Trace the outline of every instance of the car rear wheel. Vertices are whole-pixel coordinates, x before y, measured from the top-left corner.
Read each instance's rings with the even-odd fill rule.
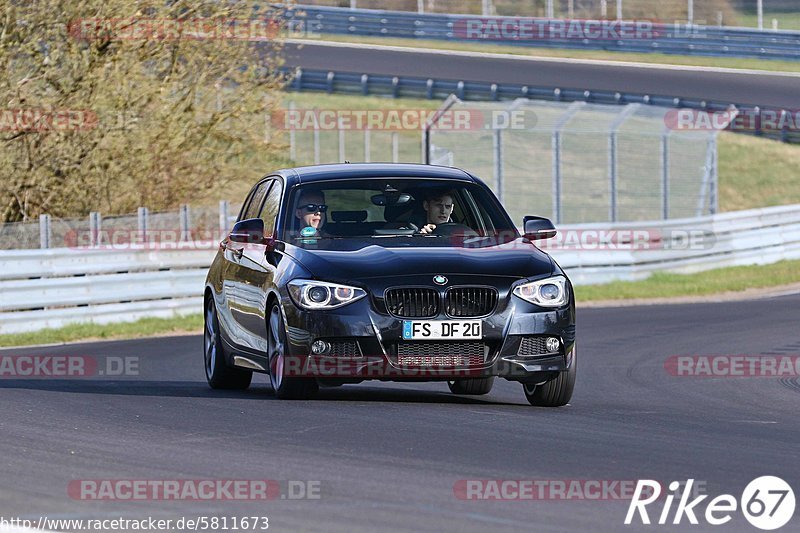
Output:
[[[316,379],[286,375],[286,335],[282,315],[277,303],[271,306],[268,321],[268,352],[270,381],[275,394],[280,399],[306,399],[314,396],[318,391],[319,386]]]
[[[573,393],[576,375],[577,357],[576,352],[573,352],[573,359],[570,368],[566,371],[560,372],[556,378],[543,384],[523,384],[523,389],[526,397],[530,404],[534,406],[551,407],[560,407],[568,404]]]
[[[213,298],[209,297],[206,302],[204,336],[204,352],[205,372],[208,384],[214,389],[244,390],[249,387],[252,377],[252,371],[245,370],[229,367],[226,362],[221,341],[219,323]]]
[[[448,387],[453,394],[468,395],[484,395],[489,393],[493,386],[494,380],[494,376],[483,378],[458,379],[452,381],[448,381]]]

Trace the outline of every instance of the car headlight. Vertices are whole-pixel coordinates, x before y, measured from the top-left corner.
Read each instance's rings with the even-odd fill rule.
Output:
[[[514,288],[513,294],[529,302],[542,307],[561,307],[567,304],[569,298],[567,282],[566,278],[562,276],[555,276],[550,278],[522,284]]]
[[[319,310],[334,309],[346,305],[366,296],[366,292],[360,288],[326,282],[309,280],[292,280],[288,285],[290,295],[295,303],[301,307],[312,310]]]

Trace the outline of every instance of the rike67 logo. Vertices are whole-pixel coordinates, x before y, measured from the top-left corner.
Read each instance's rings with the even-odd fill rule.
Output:
[[[774,476],[762,476],[751,481],[745,488],[739,500],[729,494],[723,494],[715,497],[706,503],[704,513],[702,504],[709,495],[700,495],[690,500],[694,480],[690,479],[683,483],[676,481],[671,482],[668,487],[669,491],[663,499],[663,506],[660,512],[651,518],[647,507],[662,499],[662,487],[658,481],[639,479],[625,519],[625,526],[639,521],[648,526],[653,519],[658,525],[681,524],[684,517],[691,525],[699,525],[699,517],[711,525],[723,525],[733,521],[738,509],[752,526],[762,530],[776,530],[787,524],[791,519],[795,510],[795,495],[790,485],[782,479]],[[649,511],[658,511],[653,504]],[[673,511],[673,503],[677,498],[678,502]]]

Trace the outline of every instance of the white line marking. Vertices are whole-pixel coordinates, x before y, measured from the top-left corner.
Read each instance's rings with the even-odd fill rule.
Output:
[[[427,49],[390,45],[381,45],[362,43],[353,43],[305,39],[287,39],[286,43],[301,45],[313,45],[337,48],[344,48],[378,50],[421,54],[498,59],[505,59],[534,62],[565,63],[606,66],[619,66],[629,68],[644,68],[648,69],[697,72],[709,72],[731,74],[800,78],[800,73],[718,67],[648,63],[591,59],[584,59],[536,56],[440,49]]]

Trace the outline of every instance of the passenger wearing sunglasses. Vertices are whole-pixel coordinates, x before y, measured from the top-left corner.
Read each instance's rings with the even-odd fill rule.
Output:
[[[325,223],[328,206],[325,203],[324,193],[318,191],[303,191],[298,201],[298,205],[295,214],[298,220],[301,231],[311,232],[305,228],[313,228],[318,233],[320,232]]]

